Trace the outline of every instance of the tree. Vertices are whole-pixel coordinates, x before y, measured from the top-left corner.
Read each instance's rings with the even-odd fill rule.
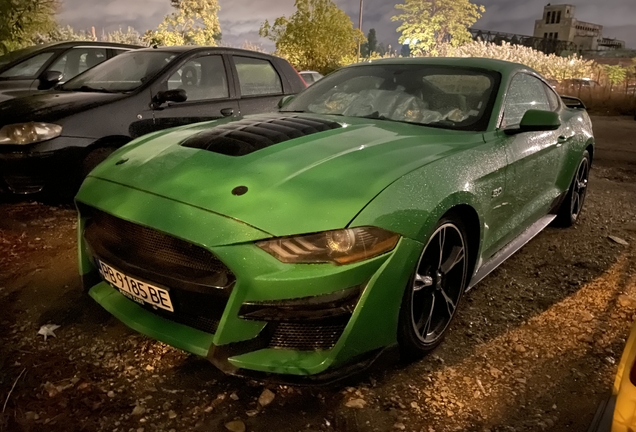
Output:
[[[367,42],[361,46],[361,55],[366,58],[370,57],[373,53],[377,52],[377,45],[378,43],[375,29],[371,28],[367,36]]]
[[[481,16],[485,11],[485,7],[473,4],[468,0],[404,0],[404,4],[398,4],[394,7],[403,12],[392,17],[392,21],[399,21],[403,22],[396,31],[403,33],[398,42],[410,45],[411,53],[415,55],[437,55],[439,47],[446,42],[455,47],[471,41],[471,36],[468,30]]]
[[[610,91],[615,86],[620,84],[626,80],[627,76],[627,69],[619,65],[603,65],[604,68],[607,75],[607,78],[610,84]]]
[[[147,44],[168,46],[181,45],[202,45],[215,46],[221,41],[221,30],[218,18],[219,5],[217,0],[170,0],[176,11],[165,17],[163,22],[159,25],[156,31],[148,30],[143,37]]]
[[[34,43],[39,44],[52,42],[73,41],[91,41],[95,40],[90,32],[81,30],[76,32],[70,25],[65,26],[59,26],[49,32],[43,33],[37,33],[32,39]]]
[[[259,31],[260,35],[273,41],[276,46],[276,54],[284,57],[297,68],[303,70],[307,69],[316,70],[322,73],[327,73],[348,61],[357,54],[358,44],[364,41],[364,36],[360,30],[354,28],[353,24],[348,15],[336,6],[332,0],[295,0],[296,11],[290,18],[283,16],[275,19],[274,23],[270,24],[267,20],[263,23]]]
[[[0,3],[0,51],[5,52],[33,44],[33,38],[39,33],[45,33],[54,30],[56,26],[54,17],[59,7],[58,0],[2,0]]]

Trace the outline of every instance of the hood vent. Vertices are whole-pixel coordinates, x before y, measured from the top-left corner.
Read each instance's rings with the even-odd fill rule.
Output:
[[[181,145],[185,147],[201,149],[230,156],[243,156],[267,147],[289,140],[342,127],[339,123],[321,119],[293,115],[287,116],[281,115],[262,116],[230,122],[199,133],[184,140]]]

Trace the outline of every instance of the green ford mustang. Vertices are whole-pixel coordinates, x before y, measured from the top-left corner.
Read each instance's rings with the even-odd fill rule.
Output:
[[[148,135],[121,148],[89,174],[76,198],[79,215],[79,264],[86,290],[99,304],[134,330],[207,359],[227,373],[268,378],[326,380],[363,368],[389,347],[399,347],[404,356],[415,359],[439,345],[465,293],[551,222],[567,226],[575,223],[583,206],[594,145],[590,120],[581,103],[568,99],[569,108],[538,73],[517,64],[485,59],[387,59],[346,67],[321,80],[292,99],[282,100],[280,112],[190,125]]]

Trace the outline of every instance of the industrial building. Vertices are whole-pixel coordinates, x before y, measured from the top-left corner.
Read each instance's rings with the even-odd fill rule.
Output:
[[[544,7],[543,18],[535,21],[534,37],[558,41],[568,42],[580,53],[588,51],[608,50],[625,48],[625,42],[615,39],[607,38],[603,36],[603,26],[598,24],[589,23],[577,20],[575,17],[575,6],[566,4],[554,5],[549,4]]]

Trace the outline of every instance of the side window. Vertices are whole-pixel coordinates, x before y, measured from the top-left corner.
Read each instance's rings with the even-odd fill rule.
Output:
[[[113,57],[114,56],[130,51],[130,50],[115,49],[111,49],[113,53]]]
[[[53,52],[49,52],[45,53],[42,53],[28,59],[18,64],[3,72],[0,76],[4,78],[15,77],[22,77],[26,78],[35,76],[43,66],[54,54]]]
[[[502,127],[505,128],[519,125],[523,116],[527,111],[532,109],[541,110],[551,110],[547,95],[544,89],[544,85],[539,79],[527,74],[521,73],[514,76],[509,87],[504,106],[504,114]]]
[[[560,106],[560,99],[558,95],[550,88],[548,86],[544,85],[545,92],[547,93],[550,109],[552,111],[557,111]]]
[[[282,94],[282,89],[281,80],[277,72],[271,63],[266,60],[237,56],[233,56],[238,74],[241,92],[242,96],[269,95]]]
[[[187,95],[187,102],[194,101],[227,98],[229,94],[227,78],[222,57],[219,55],[211,55],[196,58],[187,62],[175,73],[168,79],[168,89],[182,89],[186,91]]]
[[[313,83],[315,82],[313,74],[302,74],[302,77],[307,84]]]
[[[73,48],[64,54],[49,67],[48,70],[61,72],[63,75],[63,81],[67,81],[81,73],[101,63],[107,59],[106,49],[100,48]]]

